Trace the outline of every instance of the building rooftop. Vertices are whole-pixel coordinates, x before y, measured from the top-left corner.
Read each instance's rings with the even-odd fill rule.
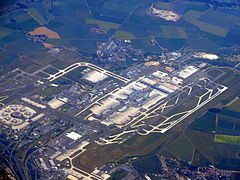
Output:
[[[74,140],[76,140],[82,137],[81,135],[75,132],[69,132],[71,133],[67,133],[66,136]]]

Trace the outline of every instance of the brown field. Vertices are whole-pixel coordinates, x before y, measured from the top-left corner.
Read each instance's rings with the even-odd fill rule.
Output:
[[[160,63],[156,61],[151,61],[147,62],[143,65],[148,66],[156,66],[160,65]]]
[[[29,32],[29,34],[34,35],[46,35],[48,38],[53,39],[61,39],[61,38],[58,33],[51,30],[46,27],[42,26],[42,27],[35,28],[34,30],[35,31]],[[44,47],[49,48],[53,48],[54,46],[54,45],[47,43],[43,43]]]

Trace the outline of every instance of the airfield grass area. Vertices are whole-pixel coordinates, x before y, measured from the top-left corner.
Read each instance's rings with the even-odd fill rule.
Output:
[[[29,59],[30,61],[30,58],[32,62],[39,65],[43,66],[47,65],[56,60],[58,60],[54,57],[48,56],[48,54],[44,52],[37,52],[39,53],[34,53],[30,55],[25,59]]]
[[[142,156],[156,152],[156,151],[159,147],[160,146],[166,143],[169,139],[173,140],[177,138],[179,134],[175,134],[176,132],[180,133],[179,130],[176,130],[175,133],[169,133],[164,134],[164,136],[161,134],[152,134],[148,136],[141,136],[137,135],[132,138],[126,142],[122,144],[117,144],[101,146],[96,144],[92,144],[87,147],[87,151],[79,156],[76,157],[73,161],[73,165],[77,167],[85,170],[89,172],[91,172],[96,166],[100,166],[108,162],[117,162],[129,156]]]
[[[240,143],[240,136],[234,136],[226,135],[216,134],[214,138],[214,141],[220,143],[235,144],[239,145]]]
[[[238,99],[238,100],[234,102],[234,103],[227,107],[227,109],[232,110],[230,111],[240,112],[240,99]]]

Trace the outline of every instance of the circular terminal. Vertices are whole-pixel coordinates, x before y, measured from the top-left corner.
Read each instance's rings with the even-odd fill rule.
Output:
[[[23,114],[19,112],[12,112],[11,115],[13,118],[17,118],[22,119],[23,118]]]
[[[27,121],[35,114],[36,114],[36,111],[26,106],[17,104],[11,104],[13,105],[8,105],[0,109],[0,121],[2,121],[4,123],[13,127],[14,126],[18,126]]]

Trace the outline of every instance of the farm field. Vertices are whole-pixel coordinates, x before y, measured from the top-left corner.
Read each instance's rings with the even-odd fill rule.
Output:
[[[181,136],[175,141],[167,146],[166,149],[180,159],[187,161],[191,161],[193,153],[194,147],[191,143],[186,136],[183,135]]]
[[[111,28],[114,29],[118,29],[120,25],[120,24],[113,23],[104,21],[97,20],[91,19],[86,19],[86,23],[91,24],[95,24],[99,26],[102,31],[103,29],[103,32],[108,33],[108,32]]]
[[[35,20],[41,25],[47,24],[47,23],[43,16],[34,8],[29,8],[28,10],[27,8],[27,13]]]
[[[216,134],[214,138],[214,141],[218,143],[234,144],[235,144],[239,145],[240,143],[240,136],[234,136],[226,135]]]
[[[240,134],[239,130],[240,124],[239,118],[236,117],[236,108],[238,104],[238,99],[236,101],[224,109],[209,109],[199,116],[197,116],[194,120],[183,133],[181,136],[171,143],[163,150],[158,153],[171,158],[177,157],[182,158],[187,160],[189,157],[192,165],[202,166],[206,166],[208,164],[213,164],[220,168],[227,169],[231,169],[238,170],[240,166],[237,155],[236,154],[240,151],[239,142],[239,138]],[[234,98],[240,94],[236,90],[234,94],[231,90],[233,97],[228,100],[226,104],[234,99]],[[231,82],[225,79],[225,83],[229,84],[229,86],[233,86],[236,82],[232,79]],[[193,152],[193,156],[190,158],[188,153],[188,156],[180,152],[187,152],[190,150]],[[233,89],[237,89],[238,84],[237,83]],[[229,113],[230,108],[233,114]],[[180,149],[184,149],[186,151],[180,151]],[[223,99],[228,99],[227,97],[223,97]]]
[[[15,33],[17,29],[22,28],[24,31],[31,32],[35,29],[43,26],[57,33],[62,39],[53,39],[50,36],[42,46],[46,48],[50,47],[63,46],[70,48],[78,48],[83,54],[90,55],[96,53],[96,46],[97,40],[105,41],[109,38],[114,37],[122,39],[131,39],[133,47],[143,49],[146,53],[161,52],[160,48],[150,44],[148,39],[150,36],[155,37],[158,42],[161,46],[170,50],[175,50],[188,46],[195,49],[212,50],[217,51],[220,46],[228,45],[230,42],[239,43],[240,34],[237,30],[240,25],[240,19],[233,10],[232,12],[219,10],[211,10],[205,3],[201,2],[181,1],[181,3],[167,2],[160,1],[155,3],[155,7],[165,10],[172,10],[178,13],[181,17],[179,21],[175,23],[170,22],[160,18],[153,17],[148,14],[149,9],[154,1],[131,0],[126,3],[113,0],[95,3],[91,1],[87,4],[82,0],[78,1],[68,0],[70,1],[55,1],[51,17],[49,13],[44,7],[37,6],[33,3],[28,9],[19,9],[11,14],[12,22],[5,16],[1,16],[0,19],[5,19],[1,21],[0,34],[0,42],[5,44],[12,43],[11,48],[18,48],[22,44],[15,39],[18,37]],[[91,32],[91,28],[97,28],[103,32],[99,34]],[[38,50],[42,47],[35,44],[33,50]]]
[[[114,35],[115,38],[126,39],[136,39],[136,38],[131,32],[121,31],[116,31],[116,33]]]

